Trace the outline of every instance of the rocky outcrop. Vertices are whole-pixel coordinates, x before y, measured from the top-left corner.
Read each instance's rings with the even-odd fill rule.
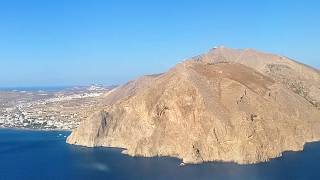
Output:
[[[80,125],[67,139],[68,143],[92,147],[101,146],[125,148],[124,153],[134,156],[150,157],[155,156],[170,156],[180,158],[186,163],[199,163],[207,161],[230,161],[240,163],[255,163],[264,161],[280,156],[285,151],[295,151],[302,150],[306,142],[316,141],[320,139],[320,112],[318,108],[319,98],[320,78],[319,71],[279,56],[262,53],[252,50],[236,50],[224,48],[217,48],[205,54],[180,63],[166,73],[158,75],[144,77],[120,87],[105,96],[106,108],[94,114]]]

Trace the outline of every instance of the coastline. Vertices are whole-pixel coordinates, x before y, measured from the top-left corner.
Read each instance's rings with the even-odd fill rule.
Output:
[[[137,158],[149,159],[164,158],[171,158],[177,160],[178,164],[177,165],[181,167],[210,164],[222,164],[220,163],[228,164],[232,164],[242,166],[261,165],[275,161],[280,160],[285,157],[289,154],[294,153],[303,153],[305,150],[306,146],[309,146],[315,144],[320,144],[320,140],[315,140],[313,141],[305,142],[302,149],[300,150],[286,150],[279,154],[279,156],[271,158],[265,161],[256,162],[250,163],[241,163],[233,161],[223,161],[219,160],[209,161],[204,161],[200,163],[185,162],[180,158],[176,156],[166,155],[159,155],[148,157],[149,156],[134,155],[126,153],[126,149],[121,147],[103,146],[98,146],[90,147],[82,145],[72,144],[66,142],[66,144],[72,145],[73,146],[91,149],[98,149],[115,150],[120,154],[126,157]],[[69,133],[72,131],[68,130],[48,129],[41,129],[19,128],[10,128],[0,127],[0,131],[3,130],[8,130],[26,132],[54,132],[58,133],[63,132]]]
[[[274,160],[278,160],[282,158],[287,154],[294,153],[302,153],[307,145],[317,144],[318,142],[320,145],[320,140],[316,140],[308,141],[303,144],[302,149],[290,150],[286,150],[282,151],[279,155],[274,157],[269,157],[271,158],[262,161],[248,162],[227,161],[221,160],[206,161],[198,162],[185,162],[184,163],[183,158],[177,156],[171,155],[160,155],[150,156],[136,155],[127,153],[127,149],[122,147],[110,146],[93,146],[93,147],[77,144],[68,143],[66,139],[66,143],[71,145],[73,146],[89,148],[95,149],[96,148],[116,149],[120,151],[120,153],[126,156],[134,158],[172,158],[176,159],[180,161],[179,166],[198,165],[214,163],[226,163],[238,165],[243,166],[257,165],[261,164],[268,163]]]

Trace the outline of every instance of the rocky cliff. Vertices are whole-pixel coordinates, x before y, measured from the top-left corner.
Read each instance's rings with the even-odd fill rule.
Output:
[[[95,113],[85,121],[68,137],[67,143],[92,147],[98,146],[115,147],[125,148],[124,153],[134,156],[150,157],[155,156],[170,156],[180,158],[186,163],[199,163],[207,161],[230,161],[240,163],[255,163],[264,161],[280,156],[285,151],[295,151],[302,150],[305,143],[320,140],[320,74],[318,70],[298,63],[285,57],[249,50],[239,50],[224,48],[216,48],[205,54],[193,58],[178,64],[166,73],[152,76],[145,76],[120,87],[105,95],[106,107],[100,111]]]

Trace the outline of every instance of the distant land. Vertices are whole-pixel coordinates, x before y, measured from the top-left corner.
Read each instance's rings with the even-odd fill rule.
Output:
[[[168,156],[180,158],[185,163],[199,163],[211,161],[223,161],[247,164],[262,162],[281,156],[284,151],[302,151],[305,143],[320,140],[320,70],[305,65],[286,57],[262,52],[252,49],[234,49],[222,47],[217,47],[204,54],[189,59],[178,64],[167,72],[162,74],[144,76],[114,89],[99,97],[104,104],[97,111],[83,121],[72,133],[66,141],[71,144],[93,147],[99,146],[124,148],[123,153],[135,156],[151,157],[156,156]]]
[[[19,128],[47,130],[71,130],[77,127],[82,120],[88,117],[88,115],[96,110],[95,108],[99,108],[100,102],[98,98],[115,87],[113,86],[92,85],[90,86],[46,87],[22,87],[0,88],[0,127],[13,128]]]

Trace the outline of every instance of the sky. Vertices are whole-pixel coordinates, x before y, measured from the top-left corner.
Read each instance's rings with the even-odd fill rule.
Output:
[[[108,85],[121,84],[142,75],[163,72],[182,60],[205,52],[217,45],[222,45],[232,48],[252,48],[263,51],[284,55],[317,68],[320,68],[320,1],[316,0],[303,1],[287,0],[268,0],[264,1],[248,0],[161,0],[157,1],[143,0],[128,1],[120,0],[0,0],[0,87],[47,86],[57,86],[86,85],[95,83]]]

